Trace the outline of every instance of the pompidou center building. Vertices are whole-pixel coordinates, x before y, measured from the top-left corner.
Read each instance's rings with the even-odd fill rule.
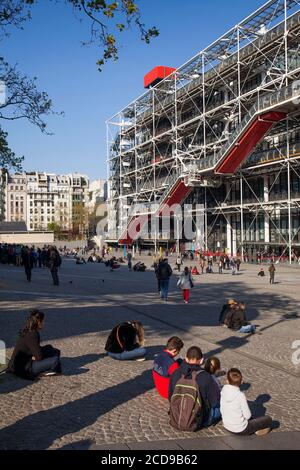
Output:
[[[300,2],[293,0],[270,0],[251,15],[179,68],[157,67],[145,76],[146,92],[107,121],[108,174],[109,184],[109,223],[108,240],[122,245],[175,246],[191,246],[198,250],[253,256],[254,252],[275,253],[279,256],[292,260],[295,254],[300,254]],[[169,231],[163,229],[164,210],[174,205],[188,206],[189,210],[181,217],[172,212]],[[194,236],[188,238],[183,234],[178,238],[174,228],[184,224],[184,216],[192,220]],[[149,230],[151,217],[156,219],[155,230]]]

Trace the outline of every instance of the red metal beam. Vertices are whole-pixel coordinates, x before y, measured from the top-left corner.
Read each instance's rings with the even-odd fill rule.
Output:
[[[234,174],[242,163],[251,153],[256,146],[273,126],[276,123],[286,118],[286,114],[279,112],[268,112],[257,117],[245,131],[235,145],[228,154],[226,158],[222,162],[215,170],[215,173],[220,174]]]

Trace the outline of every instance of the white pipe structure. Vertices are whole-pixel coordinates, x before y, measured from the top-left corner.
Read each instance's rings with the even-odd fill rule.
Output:
[[[118,241],[131,218],[139,212],[133,205],[162,203],[180,179],[193,188],[190,198],[196,204],[205,205],[205,242],[207,250],[215,250],[213,239],[222,241],[222,246],[228,246],[226,238],[229,210],[231,220],[230,227],[235,227],[237,253],[242,256],[253,247],[288,252],[291,263],[295,247],[300,247],[300,228],[296,222],[300,215],[297,201],[300,196],[300,109],[300,4],[294,0],[270,0],[252,14],[149,90],[124,108],[107,121],[108,150],[109,200],[110,215],[119,231],[113,240]],[[275,111],[285,113],[287,118],[273,127],[237,170],[236,174],[224,175],[215,173],[218,165],[236,145],[248,126],[262,114]],[[123,205],[133,207],[126,216]],[[156,233],[155,244],[160,242],[161,234]],[[217,236],[213,236],[217,226],[219,231]],[[154,212],[148,208],[141,213]],[[235,189],[225,190],[226,185]],[[264,199],[268,190],[268,202]],[[147,234],[142,238],[147,242]]]

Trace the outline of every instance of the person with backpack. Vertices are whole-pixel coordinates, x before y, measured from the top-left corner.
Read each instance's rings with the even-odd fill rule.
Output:
[[[208,422],[211,408],[218,407],[218,396],[214,381],[210,374],[201,367],[204,361],[202,351],[198,346],[193,346],[188,349],[185,359],[177,370],[174,371],[170,379],[169,390],[170,412],[170,424],[175,428],[182,431],[188,431],[192,432],[201,428],[205,422]],[[186,393],[188,386],[189,394]]]
[[[184,302],[187,305],[189,301],[190,289],[194,286],[192,277],[190,271],[188,267],[185,267],[184,270],[179,279],[177,285],[182,289]]]
[[[227,372],[227,383],[223,388],[221,392],[221,414],[224,427],[226,430],[236,435],[248,435],[255,434],[259,436],[264,436],[270,432],[272,424],[272,418],[266,415],[256,418],[251,418],[251,412],[248,405],[246,397],[240,389],[243,379],[241,372],[237,369],[233,368]]]
[[[165,258],[159,265],[157,269],[157,273],[156,274],[160,281],[161,294],[161,298],[167,302],[168,298],[169,282],[170,278],[172,275],[172,269],[170,265],[168,263],[168,259]]]
[[[51,247],[49,253],[49,267],[52,277],[54,286],[59,286],[58,269],[61,265],[61,258],[58,251],[55,247]]]
[[[156,389],[161,397],[168,399],[170,377],[175,370],[179,368],[180,364],[182,363],[182,359],[175,360],[175,358],[180,352],[184,345],[183,341],[177,336],[172,336],[168,341],[166,347],[163,352],[157,355],[154,360],[152,373],[153,379]]]

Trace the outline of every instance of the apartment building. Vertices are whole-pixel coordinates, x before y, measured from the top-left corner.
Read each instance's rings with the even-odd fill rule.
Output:
[[[7,178],[6,191],[6,212],[5,217],[6,221],[25,221],[29,231],[36,231],[47,230],[56,227],[62,232],[78,231],[78,233],[83,233],[85,221],[83,216],[88,200],[88,189],[89,181],[87,176],[78,174],[58,175],[50,173],[38,172],[26,172],[18,174],[10,175]]]

